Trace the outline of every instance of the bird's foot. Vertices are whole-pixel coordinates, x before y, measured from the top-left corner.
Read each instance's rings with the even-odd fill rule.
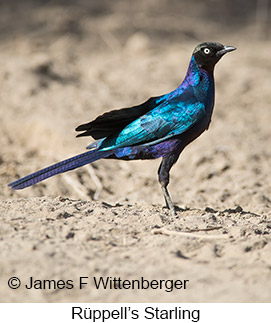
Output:
[[[177,214],[175,206],[172,204],[170,205],[168,205],[169,210],[171,215],[173,218],[177,216]]]
[[[165,223],[169,224],[174,222],[177,218],[178,217],[177,214],[175,206],[172,204],[171,206],[167,205],[167,210],[168,208],[167,212],[160,216],[161,219],[163,223]]]

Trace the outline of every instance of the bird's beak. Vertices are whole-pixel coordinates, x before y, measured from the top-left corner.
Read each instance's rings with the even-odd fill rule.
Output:
[[[216,55],[219,57],[221,57],[225,54],[232,51],[236,50],[236,48],[232,46],[224,46],[224,48],[217,52]]]

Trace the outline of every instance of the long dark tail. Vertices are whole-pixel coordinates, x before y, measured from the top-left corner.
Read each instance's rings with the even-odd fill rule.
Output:
[[[81,154],[60,162],[38,171],[8,184],[13,190],[22,189],[33,185],[55,175],[80,167],[93,162],[99,159],[104,158],[112,154],[112,151],[103,151],[94,150]]]

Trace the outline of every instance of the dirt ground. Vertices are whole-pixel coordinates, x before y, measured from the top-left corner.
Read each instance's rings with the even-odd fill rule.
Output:
[[[8,302],[271,302],[271,195],[270,172],[271,150],[270,103],[271,71],[269,26],[255,19],[256,2],[232,1],[190,1],[188,5],[181,1],[30,1],[0,2],[0,148],[0,301]],[[216,105],[210,130],[185,149],[171,172],[170,192],[178,208],[178,217],[170,223],[157,179],[157,171],[160,160],[131,162],[102,160],[74,171],[54,177],[25,190],[12,192],[7,186],[8,182],[83,151],[92,138],[75,139],[75,127],[108,110],[137,104],[152,96],[163,94],[177,87],[183,79],[192,51],[197,44],[207,40],[235,46],[238,50],[225,56],[216,67]],[[91,284],[82,289],[78,289],[78,278],[83,277],[119,277],[123,279],[189,280],[188,288],[169,292],[162,290],[98,290]],[[71,289],[25,289],[30,276],[36,279],[72,280],[76,285]],[[7,282],[13,276],[20,278],[23,286],[15,290],[9,288]]]

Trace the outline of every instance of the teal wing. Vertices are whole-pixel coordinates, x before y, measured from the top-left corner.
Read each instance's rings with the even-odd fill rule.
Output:
[[[202,103],[192,99],[184,101],[181,101],[178,97],[174,99],[171,99],[169,103],[165,101],[152,110],[137,119],[129,124],[116,135],[106,138],[102,143],[99,150],[108,150],[128,146],[141,145],[139,144],[150,145],[159,142],[184,132],[200,120],[205,114],[205,105]]]

